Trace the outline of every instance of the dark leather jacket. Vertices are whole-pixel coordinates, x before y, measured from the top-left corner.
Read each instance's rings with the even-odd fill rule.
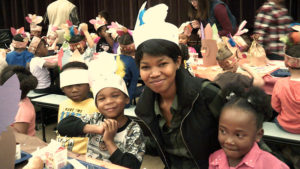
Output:
[[[208,161],[209,155],[219,148],[219,145],[217,137],[218,131],[218,116],[224,102],[220,95],[219,87],[207,80],[193,77],[184,69],[179,69],[176,73],[176,83],[178,102],[178,112],[182,113],[184,118],[183,118],[179,129],[183,137],[184,143],[187,149],[190,153],[198,167],[199,168],[208,168]],[[157,117],[155,116],[154,107],[155,94],[149,87],[145,87],[144,91],[139,100],[135,112],[138,117],[144,124],[151,134],[156,143],[156,149],[167,169],[170,167],[168,156],[164,149],[164,144],[159,127]]]

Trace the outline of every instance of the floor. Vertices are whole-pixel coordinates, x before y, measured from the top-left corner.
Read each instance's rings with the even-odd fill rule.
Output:
[[[145,155],[144,158],[141,168],[142,169],[164,169],[164,165],[160,159],[159,157],[149,156],[151,155]],[[55,126],[56,128],[56,123],[54,123],[46,125],[46,139],[47,143],[50,143],[51,139],[55,139],[56,137]],[[42,139],[42,132],[41,125],[39,124],[37,124],[38,130],[36,132],[36,136]]]

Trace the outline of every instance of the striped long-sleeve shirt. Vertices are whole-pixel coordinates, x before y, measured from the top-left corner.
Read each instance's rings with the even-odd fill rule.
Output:
[[[259,41],[263,46],[266,51],[267,54],[278,54],[276,55],[284,56],[284,43],[280,41],[280,37],[287,35],[291,30],[290,26],[288,25],[292,22],[292,18],[288,15],[288,10],[285,8],[277,5],[273,2],[265,2],[261,7],[257,16],[256,17],[255,23],[254,28],[255,26],[255,31],[253,32],[260,34],[261,36],[259,39]]]

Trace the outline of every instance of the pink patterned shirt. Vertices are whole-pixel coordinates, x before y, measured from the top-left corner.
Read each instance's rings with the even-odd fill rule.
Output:
[[[244,157],[238,165],[234,167],[230,167],[225,153],[222,148],[219,150],[210,155],[209,160],[209,169],[264,169],[268,168],[273,169],[289,169],[289,167],[285,164],[276,158],[276,157],[269,153],[260,149],[257,144],[258,143],[254,143],[253,147],[251,149]]]

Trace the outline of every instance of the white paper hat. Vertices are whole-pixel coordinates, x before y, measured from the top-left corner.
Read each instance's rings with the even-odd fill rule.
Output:
[[[110,74],[112,75],[104,75],[98,78],[93,84],[92,88],[94,99],[96,102],[96,97],[98,93],[99,92],[103,89],[106,88],[111,87],[109,88],[114,88],[118,89],[124,93],[125,95],[129,97],[128,91],[125,83],[123,79],[119,76],[115,74]]]
[[[145,41],[152,39],[162,39],[170,41],[175,43],[178,44],[178,30],[177,26],[174,25],[165,21],[167,15],[168,7],[167,5],[163,4],[159,4],[157,5],[152,7],[146,10],[143,9],[139,11],[137,22],[140,24],[136,24],[135,30],[133,32],[133,37],[135,44],[136,49],[139,45]],[[142,8],[146,5],[144,4],[143,3]]]

